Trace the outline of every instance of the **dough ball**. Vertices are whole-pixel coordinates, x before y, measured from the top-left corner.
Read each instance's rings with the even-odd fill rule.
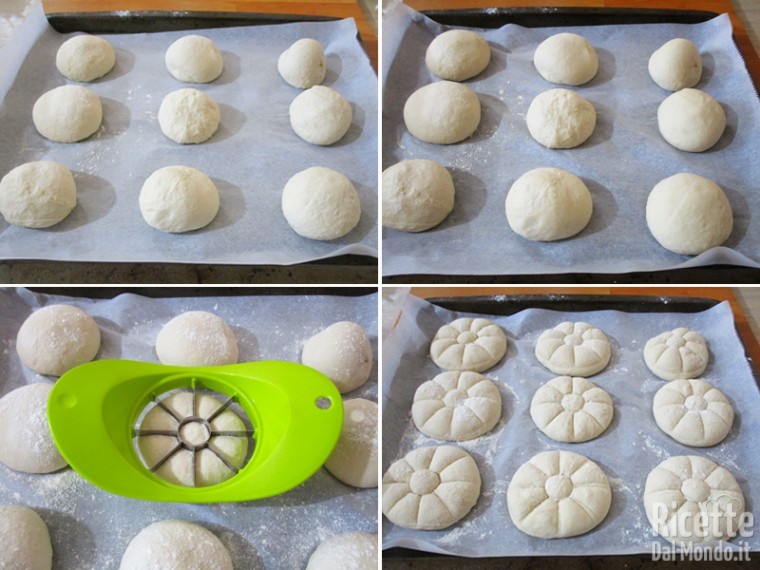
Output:
[[[16,341],[16,349],[21,360],[28,368],[40,374],[55,376],[61,376],[70,369],[94,359],[100,347],[101,338],[99,329],[95,321],[81,309],[67,305],[52,305],[37,310],[28,317],[19,329]]]
[[[101,37],[89,35],[79,35],[69,39],[60,46],[56,58],[56,68],[66,77],[74,81],[89,82],[106,75],[115,65],[116,58],[114,50],[110,43]]]
[[[177,80],[188,83],[210,83],[219,77],[223,70],[223,60],[220,50],[211,39],[198,35],[189,35],[176,40],[167,50],[165,57],[165,63],[168,70]]]
[[[3,546],[0,550],[0,568],[11,570],[50,570],[52,566],[52,548],[48,529],[44,521],[33,510],[23,506],[14,505],[10,506],[0,506],[0,536],[3,540]]]
[[[350,532],[332,536],[322,541],[309,559],[306,570],[333,570],[340,568],[355,570],[376,570],[378,566],[378,557],[377,534],[373,534],[361,532]]]
[[[442,79],[454,81],[463,81],[479,74],[487,67],[490,61],[490,48],[485,39],[475,32],[464,30],[450,30],[437,36],[428,47],[425,59],[426,65],[431,72]]]
[[[661,134],[669,144],[680,150],[691,152],[702,152],[714,146],[722,136],[726,126],[726,115],[721,105],[705,92],[696,89],[686,88],[672,94],[661,103],[658,109],[658,126]]]
[[[77,200],[75,181],[70,171],[62,164],[50,161],[27,162],[11,170],[0,182],[0,213],[8,223],[30,228],[43,228],[52,226],[65,219],[76,206]]]
[[[556,168],[537,168],[526,173],[516,180],[508,192],[505,205],[507,220],[513,231],[527,239],[537,241],[554,241],[570,237],[583,230],[591,218],[593,207],[591,194],[581,179],[567,171]]]
[[[14,470],[26,473],[49,473],[64,468],[67,464],[60,454],[52,438],[47,418],[47,403],[53,385],[48,383],[35,383],[18,388],[0,398],[0,462]]]
[[[99,97],[89,89],[81,86],[65,85],[53,89],[42,95],[35,103],[33,109],[33,122],[38,132],[44,137],[54,142],[69,143],[80,141],[87,138],[96,132],[100,127],[102,119],[102,106]]]
[[[415,449],[401,459],[393,463],[383,477],[382,504],[383,514],[393,523],[404,528],[426,530],[440,530],[451,526],[466,516],[476,503],[480,495],[481,479],[477,465],[471,456],[461,448],[450,446],[435,446]]]
[[[221,117],[220,108],[212,98],[200,90],[189,88],[183,88],[170,93],[164,98],[159,109],[158,116],[159,124],[164,135],[176,142],[183,144],[196,144],[208,140],[218,129]]]
[[[438,367],[447,370],[467,370],[477,372],[481,372],[490,368],[497,364],[506,353],[507,343],[506,336],[501,328],[490,321],[482,318],[461,318],[441,327],[437,332],[431,344],[430,351],[431,358]]]
[[[706,342],[700,334],[685,327],[681,327],[671,331],[667,331],[648,340],[643,351],[646,364],[651,371],[659,377],[665,380],[670,380],[696,378],[702,374],[706,368],[709,360],[709,355]]]
[[[326,61],[322,44],[314,39],[304,38],[294,43],[280,55],[277,66],[279,74],[289,84],[300,89],[307,89],[321,83],[324,79],[326,71]]]
[[[283,191],[281,205],[283,213],[288,223],[295,232],[306,238],[328,241],[344,236],[358,225],[361,215],[361,207],[358,193],[348,178],[334,170],[322,167],[311,167],[296,174],[289,179]]]
[[[351,106],[345,98],[336,91],[328,87],[316,85],[297,96],[292,102],[289,108],[290,123],[293,130],[301,139],[312,144],[326,146],[338,142],[348,131],[352,123],[353,115]]]
[[[731,429],[734,417],[733,407],[723,393],[704,380],[700,379],[679,379],[665,384],[655,395],[653,405],[654,417],[660,429],[678,442],[688,446],[705,447],[716,445],[726,437]]]
[[[162,364],[180,366],[212,366],[238,363],[238,348],[237,341],[232,331],[223,319],[211,313],[202,311],[189,311],[172,318],[161,330],[156,341],[156,352]]]
[[[480,124],[481,116],[481,106],[478,97],[471,89],[461,84],[448,81],[440,81],[419,88],[406,101],[403,112],[405,125],[414,137],[424,142],[439,144],[450,144],[460,142],[471,136]]]
[[[694,87],[699,81],[702,73],[702,63],[698,49],[691,41],[681,38],[676,38],[667,42],[654,52],[649,60],[648,66],[649,74],[657,85],[664,89],[671,91],[678,91],[682,89]]]
[[[587,83],[596,76],[598,69],[598,60],[596,52],[589,42],[583,36],[573,33],[558,33],[546,39],[539,45],[534,54],[534,65],[541,76],[548,81],[554,83],[575,86]]]
[[[541,144],[549,148],[574,148],[584,143],[593,133],[596,123],[596,113],[592,104],[576,93],[566,89],[558,88],[543,92],[534,98],[529,107],[527,115],[527,126],[532,137]]]
[[[542,333],[537,342],[535,351],[538,361],[555,374],[586,377],[598,373],[606,367],[611,357],[611,351],[609,342],[605,334],[600,330],[587,323],[581,322],[564,322]]]
[[[455,190],[452,178],[447,169],[435,161],[423,159],[401,161],[382,172],[382,220],[383,226],[407,232],[421,232],[440,224],[454,208]]]
[[[607,476],[597,464],[582,455],[566,451],[549,451],[537,454],[518,468],[510,482],[507,493],[508,510],[512,521],[519,530],[531,536],[548,539],[572,537],[586,533],[600,524],[608,513],[611,503],[611,490]]]
[[[305,365],[317,370],[332,380],[342,394],[355,390],[367,382],[372,371],[373,357],[372,349],[369,338],[361,326],[353,322],[343,321],[331,325],[307,340],[303,348],[301,362]]]
[[[501,418],[502,408],[501,396],[495,382],[475,372],[467,371],[449,371],[440,374],[419,386],[415,393],[412,409],[412,418],[417,429],[424,434],[437,439],[453,441],[471,440],[491,431]]]
[[[220,200],[218,191],[212,180],[201,171],[187,166],[169,166],[160,169],[151,174],[143,185],[139,197],[139,204],[142,215],[148,225],[165,232],[180,233],[194,230],[204,227],[213,221],[219,210]]]
[[[650,231],[660,245],[673,252],[686,255],[697,255],[714,247],[718,247],[727,240],[733,230],[733,216],[730,203],[720,187],[709,179],[690,173],[681,173],[660,181],[653,189],[648,198],[646,208],[646,220]]]
[[[229,552],[215,535],[200,525],[180,520],[166,520],[149,525],[133,538],[125,551],[121,561],[120,570],[145,570],[149,568],[158,568],[165,570],[232,570],[233,566]]]
[[[362,488],[372,488],[378,486],[378,438],[377,434],[378,418],[378,407],[376,403],[365,399],[354,399],[344,401],[344,416],[340,437],[337,444],[332,453],[325,463],[326,469],[339,480],[351,486]]]

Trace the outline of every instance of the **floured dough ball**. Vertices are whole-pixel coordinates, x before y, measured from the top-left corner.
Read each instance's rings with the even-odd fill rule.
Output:
[[[598,60],[596,52],[589,42],[583,36],[573,33],[559,33],[548,38],[539,45],[534,54],[534,65],[541,76],[548,81],[553,83],[576,86],[587,83],[596,76],[598,69]]]
[[[89,35],[79,35],[69,39],[59,47],[56,57],[56,66],[63,75],[71,80],[83,82],[90,82],[105,75],[114,67],[116,59],[114,49],[108,41],[101,37]]]
[[[369,338],[361,326],[353,322],[343,321],[331,325],[307,340],[303,348],[301,362],[305,365],[315,369],[331,379],[342,394],[355,390],[367,382],[372,371],[373,355]]]
[[[676,92],[665,99],[659,106],[657,115],[659,131],[668,143],[677,149],[690,152],[702,152],[714,146],[722,136],[726,126],[726,116],[722,106],[708,94],[696,89],[687,88]]]
[[[15,389],[0,399],[0,462],[14,470],[26,473],[49,473],[64,468],[67,464],[59,452],[52,438],[47,418],[47,403],[53,385],[48,383],[36,383]]]
[[[199,90],[191,88],[183,88],[170,93],[164,98],[159,109],[158,116],[159,124],[164,135],[176,142],[183,144],[196,144],[208,140],[217,130],[220,124],[221,114],[219,106],[210,96]]]
[[[535,97],[529,107],[526,119],[528,128],[531,135],[537,142],[549,148],[563,149],[576,147],[584,143],[593,133],[596,123],[596,113],[592,104],[575,92],[565,89],[559,88],[546,91]]]
[[[437,36],[430,44],[426,52],[425,61],[428,68],[431,72],[442,79],[454,81],[463,81],[479,74],[489,65],[491,53],[489,45],[483,37],[474,32],[466,30],[450,30]]]
[[[365,399],[353,399],[344,401],[344,414],[340,437],[332,453],[325,463],[326,469],[339,480],[349,485],[360,488],[372,488],[378,486],[378,441],[377,437],[378,415],[378,407],[376,403]]]
[[[516,471],[510,482],[507,493],[508,508],[511,519],[518,529],[531,536],[548,539],[572,537],[586,533],[600,524],[608,513],[611,503],[611,491],[608,478],[598,465],[584,456],[566,451],[549,451],[537,454]]]
[[[412,418],[417,429],[426,435],[442,440],[461,441],[477,438],[493,429],[501,417],[502,409],[501,396],[495,382],[475,372],[467,371],[449,371],[440,374],[419,386],[415,393],[412,409]]]
[[[171,75],[180,81],[190,83],[207,83],[213,81],[219,77],[223,70],[223,60],[220,50],[211,39],[198,35],[189,35],[176,40],[167,50],[165,57],[165,64]]]
[[[319,85],[315,85],[297,96],[292,102],[289,108],[290,123],[293,130],[301,139],[312,144],[324,146],[331,145],[339,141],[348,131],[351,125],[353,117],[353,112],[350,104],[341,94],[331,88]]]
[[[0,182],[0,213],[8,223],[29,228],[43,228],[52,226],[65,219],[75,207],[77,202],[76,185],[71,172],[62,164],[50,161],[38,161],[23,164],[10,171]]]
[[[436,365],[445,370],[468,370],[476,372],[481,372],[490,368],[497,364],[506,353],[507,345],[507,339],[502,328],[486,319],[480,318],[461,318],[441,327],[437,332],[431,344],[430,351],[431,358]]]
[[[600,330],[587,323],[581,322],[564,322],[542,333],[537,342],[535,352],[539,362],[556,374],[585,377],[598,373],[606,367],[611,357],[611,351],[609,342],[605,334]]]
[[[282,212],[291,228],[301,236],[311,239],[328,241],[344,236],[358,225],[361,215],[361,206],[359,196],[355,188],[348,178],[336,171],[325,167],[311,167],[296,174],[289,179],[283,191],[281,202]]]
[[[711,180],[691,173],[680,173],[660,181],[653,189],[648,198],[646,208],[646,219],[648,227],[654,238],[665,248],[676,253],[687,255],[697,255],[712,248],[722,245],[729,237],[733,228],[733,216],[731,206],[722,189]]]
[[[80,141],[89,137],[99,129],[102,121],[102,106],[99,97],[89,89],[81,86],[65,85],[53,89],[40,96],[33,106],[33,122],[38,132],[44,137],[54,142],[69,143]]]
[[[350,532],[332,536],[322,541],[309,559],[306,570],[333,570],[338,569],[365,570],[376,570],[378,566],[378,556],[377,535],[363,532]]]
[[[180,366],[212,366],[238,363],[238,348],[237,341],[232,331],[223,319],[211,313],[202,311],[189,311],[172,318],[161,330],[156,341],[156,352],[162,364]]]
[[[165,232],[179,233],[199,229],[209,224],[218,213],[220,202],[218,190],[212,180],[201,171],[187,166],[168,166],[155,171],[143,184],[139,197],[139,204],[142,215],[148,225]]]
[[[471,456],[461,448],[450,446],[435,446],[415,449],[391,465],[383,477],[382,502],[383,514],[393,523],[404,528],[426,530],[437,530],[447,528],[465,517],[475,505],[480,495],[481,479],[477,465]]]
[[[447,169],[435,161],[423,159],[401,161],[382,172],[382,220],[383,226],[407,232],[421,232],[440,224],[454,208],[455,190],[452,178]]]
[[[682,89],[694,87],[700,80],[702,72],[702,63],[698,49],[691,41],[681,38],[676,38],[667,42],[654,52],[649,60],[648,66],[649,74],[657,85],[665,90],[678,91]]]
[[[585,228],[591,217],[593,209],[592,197],[588,189],[581,179],[567,171],[556,168],[537,168],[526,173],[516,180],[508,192],[505,204],[507,220],[513,231],[525,238],[536,241],[553,241],[567,238],[576,234]]]
[[[466,86],[450,81],[440,81],[419,88],[406,101],[403,112],[405,125],[414,137],[424,142],[439,144],[451,144],[463,141],[472,135],[479,125],[481,118],[481,106],[477,95]]]
[[[0,535],[3,545],[0,549],[0,568],[11,570],[50,570],[52,566],[52,547],[47,526],[35,511],[23,506],[9,505],[0,507]]]
[[[125,551],[121,561],[120,570],[144,570],[151,568],[166,570],[234,570],[229,552],[215,535],[200,525],[180,520],[167,520],[151,524],[134,537]]]
[[[696,378],[703,373],[709,363],[709,355],[706,342],[700,334],[685,327],[681,327],[670,331],[664,332],[648,340],[643,351],[646,364],[649,369],[659,377],[665,380],[670,380]]]
[[[326,61],[322,44],[314,39],[304,38],[294,43],[280,55],[277,66],[279,74],[289,84],[300,89],[307,89],[321,83],[324,79],[326,72]]]
[[[28,317],[19,329],[16,342],[16,349],[22,362],[33,371],[43,375],[60,376],[71,369],[94,359],[100,347],[100,331],[95,321],[81,309],[67,305],[52,305],[37,310]]]

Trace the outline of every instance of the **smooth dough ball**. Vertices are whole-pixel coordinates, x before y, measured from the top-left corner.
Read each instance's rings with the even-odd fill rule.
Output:
[[[477,372],[481,372],[490,368],[497,364],[506,353],[507,345],[507,339],[503,329],[485,318],[461,318],[441,327],[437,332],[431,344],[430,351],[431,358],[436,365],[445,370],[467,370]]]
[[[292,102],[289,108],[290,123],[293,130],[301,139],[312,144],[324,146],[331,145],[339,141],[348,131],[351,125],[353,117],[353,112],[350,104],[341,94],[331,88],[319,85],[315,85],[297,96]]]
[[[450,30],[437,36],[430,44],[426,52],[425,61],[428,68],[431,72],[442,79],[454,81],[463,81],[479,74],[489,65],[491,53],[489,45],[484,38],[475,32],[464,30]]]
[[[423,159],[401,161],[382,172],[382,220],[383,226],[407,232],[421,232],[440,224],[454,208],[455,190],[453,180],[447,169],[435,161]]]
[[[308,339],[304,345],[301,358],[301,362],[305,365],[315,369],[331,379],[342,394],[356,389],[366,383],[370,376],[372,370],[373,358],[372,347],[365,331],[360,325],[352,322],[342,321],[331,325]]]
[[[326,61],[322,44],[314,39],[304,38],[294,43],[280,55],[277,66],[279,74],[289,84],[300,89],[307,89],[321,83],[326,75]]]
[[[40,96],[35,103],[33,109],[33,122],[38,132],[44,137],[54,142],[69,143],[80,141],[89,137],[99,129],[102,121],[102,106],[99,97],[86,87],[71,85],[65,85],[53,89]]]
[[[587,83],[596,76],[598,69],[598,60],[596,52],[589,42],[583,36],[573,33],[559,33],[548,38],[539,45],[534,54],[534,65],[541,76],[548,81],[553,83],[576,86]]]
[[[702,152],[714,146],[722,136],[726,126],[726,117],[725,112],[721,105],[707,93],[696,89],[687,88],[676,92],[665,99],[659,106],[657,115],[659,131],[668,143],[677,149],[690,152]]]
[[[35,372],[46,375],[61,376],[70,369],[94,359],[100,347],[100,331],[95,321],[81,309],[67,305],[52,305],[37,310],[28,317],[19,329],[16,341],[16,349],[22,362]]]
[[[665,248],[676,253],[687,255],[697,255],[714,247],[718,247],[727,240],[733,230],[733,216],[730,203],[721,188],[711,180],[691,173],[680,173],[660,181],[653,189],[648,198],[646,208],[646,220],[650,231],[655,239]]]
[[[426,530],[439,530],[449,527],[465,517],[475,505],[480,495],[481,479],[477,464],[467,452],[455,446],[435,446],[415,449],[391,465],[383,477],[382,502],[383,514],[393,523],[404,528]]]
[[[212,180],[201,171],[187,166],[167,166],[156,171],[148,177],[142,187],[139,197],[139,204],[142,215],[148,225],[165,232],[179,233],[199,229],[209,224],[218,213],[220,202],[218,190]]]
[[[537,142],[549,148],[563,149],[576,147],[584,143],[593,133],[596,123],[596,113],[592,104],[575,92],[565,89],[559,88],[546,91],[535,97],[529,107],[526,119],[528,128],[531,135]]]
[[[288,180],[283,191],[281,203],[282,211],[288,223],[295,232],[306,238],[327,241],[339,238],[347,234],[358,225],[361,215],[361,206],[359,196],[355,188],[348,178],[336,171],[325,167],[311,167],[296,174]]]
[[[598,373],[606,367],[611,357],[611,351],[609,342],[605,334],[600,330],[587,323],[581,322],[564,322],[551,329],[546,330],[538,339],[535,350],[536,356],[540,363],[556,374],[584,377]]]
[[[159,109],[158,116],[159,124],[164,135],[176,142],[183,144],[196,144],[208,140],[217,130],[220,124],[221,114],[219,106],[210,96],[199,90],[191,88],[183,88],[170,93],[164,98]]]
[[[237,341],[232,331],[223,319],[211,313],[202,311],[189,311],[172,318],[161,330],[156,341],[156,352],[162,364],[180,366],[212,366],[238,363],[238,348]]]
[[[163,570],[234,570],[229,552],[215,535],[200,525],[180,520],[167,520],[151,524],[134,537],[125,551],[121,561],[120,570],[145,570],[149,568],[155,568]]]
[[[223,60],[220,50],[211,39],[198,35],[189,35],[176,40],[167,50],[165,57],[165,64],[171,75],[180,81],[190,83],[207,83],[213,81],[219,77],[223,70]]]
[[[670,380],[696,378],[703,373],[709,363],[709,355],[706,342],[700,334],[685,327],[681,327],[670,331],[666,331],[648,340],[643,351],[645,362],[648,368],[659,377],[665,380]]]
[[[507,493],[508,510],[512,521],[519,530],[531,536],[548,539],[572,537],[586,533],[600,524],[608,513],[611,503],[611,490],[607,476],[597,464],[582,455],[566,451],[549,451],[537,454],[518,468],[510,482]]]
[[[67,464],[60,454],[52,438],[47,418],[47,403],[53,385],[48,383],[37,383],[19,387],[0,398],[0,462],[14,470],[26,473],[49,473],[64,468]]]
[[[424,142],[439,144],[451,144],[463,141],[472,135],[479,125],[481,118],[481,106],[477,95],[470,89],[462,84],[449,81],[440,81],[419,88],[406,101],[403,112],[405,125],[414,137]]]
[[[691,41],[681,38],[676,38],[665,43],[653,53],[649,60],[648,66],[649,74],[657,85],[664,89],[671,91],[678,91],[685,88],[693,87],[699,82],[702,72],[702,64],[699,50]]]
[[[89,82],[106,75],[115,65],[116,58],[114,50],[110,43],[101,37],[89,35],[80,35],[71,38],[61,45],[56,55],[56,68],[66,77],[74,81]]]
[[[502,409],[501,396],[495,382],[475,372],[467,371],[449,371],[440,374],[419,386],[415,393],[412,409],[412,418],[415,425],[420,432],[437,439],[452,441],[462,441],[476,438],[492,430],[501,417]]]
[[[38,161],[23,164],[10,171],[0,182],[0,213],[8,223],[29,228],[43,228],[52,226],[65,219],[75,207],[77,202],[76,186],[72,173],[62,164],[50,161]]]
[[[581,179],[567,171],[556,168],[537,168],[526,173],[516,180],[508,192],[505,204],[507,220],[513,231],[527,239],[537,241],[553,241],[567,238],[576,234],[585,228],[591,218],[593,207],[591,194]]]
[[[344,416],[340,437],[332,453],[325,463],[326,469],[339,480],[349,485],[360,488],[372,488],[378,486],[378,440],[377,436],[378,416],[378,407],[376,403],[365,399],[353,399],[344,401]]]
[[[0,535],[3,545],[0,549],[0,568],[11,570],[50,570],[52,566],[52,547],[47,526],[35,511],[26,507],[17,505],[5,505],[0,507]]]
[[[322,541],[309,559],[306,570],[333,570],[340,568],[355,570],[376,570],[378,566],[378,557],[377,534],[373,534],[361,532],[350,532],[332,536]]]

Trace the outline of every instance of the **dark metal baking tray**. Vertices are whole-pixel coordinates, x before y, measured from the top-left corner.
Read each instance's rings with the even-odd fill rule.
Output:
[[[29,291],[53,295],[61,295],[97,299],[110,299],[125,293],[130,293],[152,298],[181,297],[245,296],[288,295],[329,295],[353,297],[364,296],[377,293],[377,287],[65,287],[29,287]]]

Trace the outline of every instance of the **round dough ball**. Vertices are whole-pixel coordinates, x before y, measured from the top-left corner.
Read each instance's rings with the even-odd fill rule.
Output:
[[[553,241],[567,238],[576,234],[583,230],[590,220],[593,209],[592,197],[588,189],[581,179],[569,172],[556,168],[537,168],[526,173],[516,180],[508,192],[505,204],[507,220],[513,231],[527,239],[537,241]]]
[[[553,83],[575,86],[587,83],[596,76],[598,69],[598,60],[596,52],[589,42],[583,36],[573,33],[558,33],[546,39],[539,45],[534,54],[534,65],[541,76],[546,80]]]
[[[223,60],[220,50],[211,39],[199,35],[189,35],[176,40],[167,50],[165,57],[165,64],[171,75],[180,81],[188,83],[208,83],[218,78],[223,70]]]
[[[510,482],[507,493],[508,510],[512,521],[519,530],[531,536],[548,539],[572,537],[586,533],[600,524],[608,513],[611,503],[611,490],[607,476],[597,464],[582,455],[566,451],[549,451],[537,454],[518,468]]]
[[[12,505],[8,506],[0,506],[0,535],[3,539],[3,546],[0,550],[0,568],[11,570],[50,570],[52,566],[52,547],[47,526],[35,511],[23,506]]]
[[[452,441],[462,441],[476,438],[492,430],[501,417],[502,409],[501,396],[495,382],[475,372],[467,371],[449,371],[440,374],[419,386],[415,393],[412,409],[412,419],[418,430],[426,435],[438,439]]]
[[[373,534],[361,532],[350,532],[332,536],[322,541],[309,559],[306,570],[333,570],[337,568],[344,568],[354,570],[376,570],[378,566],[378,557],[377,534]]]
[[[187,166],[169,166],[157,170],[148,177],[142,187],[139,197],[139,204],[142,215],[148,225],[165,232],[180,233],[194,230],[204,227],[213,221],[219,210],[220,200],[218,191],[212,180],[201,171]]]
[[[324,146],[331,145],[339,141],[348,131],[351,125],[353,117],[353,112],[350,104],[341,94],[331,88],[319,85],[315,85],[297,96],[292,102],[289,108],[290,123],[293,130],[300,138],[311,144]]]
[[[0,462],[14,470],[26,473],[49,473],[66,467],[67,463],[60,454],[53,440],[47,418],[47,403],[53,385],[48,383],[35,383],[15,389],[0,399]]]
[[[8,223],[29,228],[43,228],[52,226],[65,219],[75,207],[77,202],[76,185],[72,174],[64,165],[50,160],[24,163],[10,171],[0,182],[0,213]]]
[[[163,570],[233,570],[230,554],[220,540],[213,533],[199,525],[181,520],[166,520],[151,524],[134,537],[125,551],[121,561],[120,570],[144,570],[148,568],[159,568]]]
[[[33,122],[38,132],[44,137],[54,142],[69,143],[80,141],[89,137],[99,129],[102,121],[102,106],[99,97],[86,87],[71,85],[65,85],[53,89],[40,96],[35,103],[33,109]]]
[[[659,131],[668,143],[677,149],[690,152],[702,152],[714,146],[722,136],[726,126],[726,115],[721,105],[707,93],[696,89],[687,88],[676,92],[665,99],[659,106],[657,115]]]
[[[158,120],[163,134],[172,140],[181,144],[195,144],[203,142],[212,137],[219,127],[221,116],[220,108],[212,98],[200,90],[189,88],[184,88],[169,93],[162,101],[158,114]]]
[[[361,207],[358,193],[349,179],[337,171],[323,167],[311,167],[296,174],[288,180],[283,191],[281,205],[283,213],[288,223],[295,232],[306,238],[327,241],[339,238],[347,234],[358,225],[361,215]]]
[[[678,91],[685,88],[693,87],[699,82],[702,72],[702,63],[698,49],[691,41],[681,38],[676,38],[665,43],[653,53],[649,60],[648,66],[649,74],[658,86],[669,91]]]
[[[697,255],[714,247],[718,247],[727,240],[733,230],[733,216],[730,203],[721,188],[711,180],[691,173],[680,173],[660,181],[653,189],[648,198],[646,208],[646,217],[648,228],[656,240],[665,248],[676,253],[687,255]]]
[[[477,465],[471,456],[461,448],[450,446],[435,446],[415,449],[391,465],[383,477],[382,506],[383,514],[393,523],[404,528],[426,530],[437,530],[447,528],[465,517],[475,505],[480,495],[481,479]]]
[[[106,75],[115,65],[116,58],[114,50],[110,43],[102,37],[87,35],[79,35],[69,39],[60,46],[56,56],[56,66],[62,75],[74,81],[89,82]]]
[[[367,382],[371,374],[373,361],[372,345],[365,331],[360,325],[347,321],[342,321],[331,325],[308,339],[304,345],[301,358],[301,362],[305,365],[315,369],[331,379],[342,394],[355,390]]]
[[[360,488],[372,488],[378,486],[378,440],[377,436],[378,416],[378,407],[376,403],[365,399],[354,399],[344,401],[344,417],[340,436],[337,444],[332,453],[325,463],[326,469],[339,480],[349,485]]]
[[[383,226],[407,232],[421,232],[440,224],[454,208],[455,190],[453,180],[447,169],[435,161],[423,159],[401,161],[382,172],[382,220]]]
[[[403,112],[405,125],[414,137],[424,142],[439,144],[451,144],[463,141],[472,135],[479,125],[481,118],[481,106],[477,95],[470,89],[462,84],[448,81],[440,81],[419,88],[406,101]]]
[[[447,370],[467,370],[477,372],[481,372],[495,366],[506,353],[507,339],[501,327],[484,318],[461,318],[441,327],[437,332],[431,344],[430,351],[431,358],[438,367]]]
[[[593,133],[596,123],[596,113],[592,104],[575,92],[566,89],[558,88],[543,92],[534,98],[529,107],[526,120],[528,129],[532,137],[541,144],[549,148],[563,149],[576,147],[584,143]]]
[[[237,341],[232,331],[223,319],[211,313],[202,311],[189,311],[174,317],[161,329],[156,341],[156,351],[161,364],[190,367],[223,365],[238,363],[238,348]]]
[[[702,374],[706,368],[709,360],[709,355],[706,342],[700,334],[685,327],[681,327],[670,331],[664,332],[648,340],[643,351],[646,364],[649,369],[659,377],[665,380],[670,380],[696,378]]]
[[[450,30],[437,36],[430,44],[426,52],[425,61],[428,68],[431,72],[442,79],[454,81],[463,81],[479,74],[489,65],[491,53],[489,46],[484,38],[475,32],[464,30]]]
[[[587,323],[581,322],[564,322],[542,333],[537,342],[535,351],[538,361],[555,374],[586,377],[596,374],[606,367],[611,357],[611,351],[609,342],[605,334],[600,330]]]
[[[326,72],[326,61],[322,44],[314,39],[304,38],[294,43],[280,55],[277,66],[279,74],[289,84],[300,89],[307,89],[321,83],[324,79]]]
[[[28,368],[40,374],[55,376],[61,376],[70,369],[94,359],[100,347],[101,338],[99,329],[95,321],[81,309],[67,305],[52,305],[37,310],[28,317],[19,329],[16,341],[16,349],[21,360]]]

